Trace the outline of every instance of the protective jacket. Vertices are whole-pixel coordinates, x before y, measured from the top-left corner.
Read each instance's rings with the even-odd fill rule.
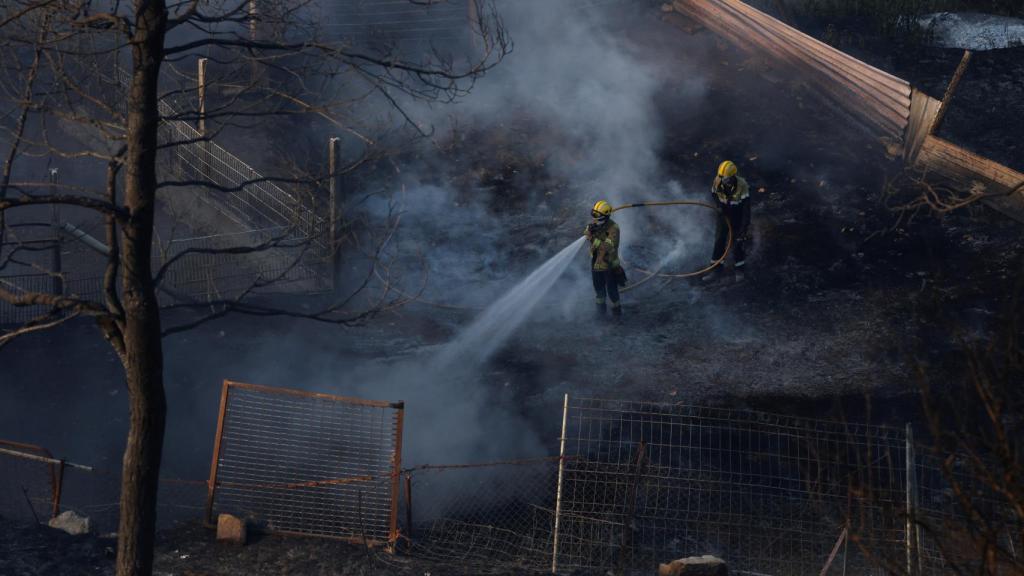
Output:
[[[750,197],[748,184],[744,178],[737,176],[737,184],[732,190],[728,190],[722,183],[722,177],[715,177],[712,187],[712,195],[733,225],[733,233],[737,238],[745,235],[750,222]]]
[[[745,265],[746,249],[745,242],[751,217],[749,190],[748,183],[741,177],[736,176],[737,181],[735,187],[730,189],[723,185],[721,177],[716,177],[712,186],[712,195],[722,211],[724,218],[716,218],[716,239],[712,255],[711,261],[715,262],[722,258],[728,243],[729,228],[725,223],[726,218],[732,229],[732,241],[731,252],[737,269]]]
[[[619,266],[618,250],[620,238],[620,231],[618,225],[610,219],[601,226],[590,224],[585,233],[588,239],[593,271],[606,271],[611,270]]]

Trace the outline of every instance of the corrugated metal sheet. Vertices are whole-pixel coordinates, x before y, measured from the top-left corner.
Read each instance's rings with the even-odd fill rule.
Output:
[[[854,118],[869,133],[902,141],[908,127],[911,107],[911,88],[909,83],[847,55],[751,7],[739,0],[674,0],[673,9],[695,20],[744,51],[763,57],[767,56],[796,73],[811,79],[810,87]]]
[[[672,6],[675,11],[702,25],[743,51],[770,59],[811,81],[809,85],[845,115],[873,135],[887,137],[903,143],[905,162],[925,169],[930,178],[942,178],[963,190],[980,189],[990,195],[984,203],[1024,223],[1024,174],[983,157],[930,134],[941,102],[911,87],[908,82],[877,69],[807,35],[759,11],[739,0],[674,0]]]

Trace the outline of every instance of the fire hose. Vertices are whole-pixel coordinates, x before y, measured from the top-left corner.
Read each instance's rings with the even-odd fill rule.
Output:
[[[663,201],[643,202],[627,204],[613,208],[612,213],[632,208],[663,206],[697,206],[714,211],[725,221],[727,228],[727,241],[722,255],[708,265],[698,270],[685,273],[665,273],[660,270],[651,271],[636,267],[631,267],[631,269],[647,275],[641,280],[623,287],[619,292],[627,292],[640,286],[655,278],[676,279],[683,279],[701,276],[713,270],[722,264],[730,252],[734,241],[734,233],[731,222],[721,211],[718,207],[708,203],[697,201],[679,200],[677,201]],[[439,308],[458,310],[478,310],[478,308],[454,305],[430,301],[409,295],[391,286],[390,290],[401,296],[422,304]],[[379,271],[375,270],[376,276],[383,281]]]
[[[723,263],[731,250],[734,238],[734,234],[731,221],[721,211],[718,207],[704,202],[680,200],[678,201],[663,201],[632,203],[613,208],[612,213],[626,209],[633,208],[660,206],[696,206],[708,209],[718,213],[720,217],[724,219],[727,227],[727,240],[724,251],[720,257],[701,269],[692,272],[672,274],[661,272],[661,269],[650,271],[637,267],[631,268],[647,276],[638,282],[628,285],[619,291],[626,292],[636,288],[654,278],[681,279],[696,277],[709,273]]]

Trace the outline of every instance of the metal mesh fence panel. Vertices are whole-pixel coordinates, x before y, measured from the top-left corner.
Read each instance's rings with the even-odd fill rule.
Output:
[[[35,522],[49,520],[52,512],[57,479],[55,465],[27,459],[16,455],[21,453],[51,458],[50,453],[44,448],[33,445],[0,440],[0,448],[6,451],[0,453],[0,516],[22,521]]]
[[[429,3],[414,3],[403,0],[328,0],[324,5],[325,12],[332,16],[323,23],[325,35],[330,38],[352,42],[358,45],[381,43],[407,45],[411,43],[427,44],[453,40],[467,41],[470,33],[471,0],[445,0]]]
[[[21,295],[34,292],[49,294],[53,292],[53,281],[50,275],[40,273],[0,277],[0,287],[17,295]],[[26,323],[34,319],[46,315],[51,308],[42,305],[22,306],[15,306],[5,301],[0,301],[0,325],[17,325]]]
[[[226,233],[171,241],[162,257],[164,261],[186,251],[188,255],[178,259],[168,273],[168,282],[184,295],[194,298],[219,299],[230,298],[274,284],[274,291],[294,291],[317,292],[330,287],[326,270],[331,250],[329,235],[330,220],[303,203],[302,199],[287,191],[215,142],[207,139],[199,130],[179,118],[183,115],[168,99],[160,99],[159,106],[161,115],[160,142],[167,148],[161,155],[162,169],[177,181],[194,183],[192,196],[219,213],[234,227],[241,229],[242,233]],[[127,86],[129,79],[125,70],[117,68],[120,86]],[[258,246],[260,250],[243,254],[222,252]],[[178,187],[173,193],[184,193],[186,188]]]
[[[411,542],[410,553],[418,557],[443,562],[453,562],[476,573],[550,570],[551,564],[555,488],[558,464],[557,457],[537,460],[462,466],[441,466],[413,470],[406,475],[404,532]]]
[[[901,551],[905,537],[901,519],[889,513],[905,499],[904,436],[900,430],[882,427],[850,426],[757,413],[685,406],[579,399],[569,404],[566,439],[566,460],[562,489],[558,554],[558,565],[563,568],[654,567],[659,560],[705,554],[720,554],[739,570],[776,574],[804,574],[821,569],[849,518],[860,524],[853,529],[869,535],[874,545]],[[882,573],[872,562],[854,553],[846,562],[860,573]],[[850,485],[869,487],[872,493],[851,502]]]
[[[304,534],[373,543],[393,543],[397,537],[397,496],[401,448],[403,405],[230,382],[225,382],[210,482],[208,521],[213,521],[213,513],[226,512],[248,519],[267,532]]]

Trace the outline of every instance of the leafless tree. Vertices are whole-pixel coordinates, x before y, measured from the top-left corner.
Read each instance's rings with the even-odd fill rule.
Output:
[[[984,339],[954,326],[947,327],[960,344],[960,352],[950,354],[964,369],[938,383],[925,364],[917,368],[924,426],[911,441],[910,466],[905,475],[903,462],[886,462],[887,475],[857,474],[851,481],[852,504],[846,512],[851,530],[851,541],[879,568],[890,574],[942,574],[999,576],[1024,575],[1024,392],[1020,385],[1024,372],[1024,353],[1020,340],[1021,308],[1015,298],[1003,317],[1006,323],[1000,334]],[[902,543],[878,534],[880,519],[900,527]]]
[[[374,98],[388,105],[420,132],[427,132],[402,105],[411,99],[456,99],[512,49],[495,10],[481,0],[470,1],[475,53],[463,62],[435,48],[411,57],[391,46],[373,48],[331,37],[324,27],[324,9],[314,1],[193,0],[11,0],[0,7],[0,90],[3,104],[0,113],[5,155],[0,186],[0,272],[26,266],[63,282],[65,272],[40,265],[32,254],[48,246],[25,241],[20,227],[34,224],[12,216],[47,205],[99,214],[105,237],[96,244],[105,264],[97,296],[65,290],[25,290],[0,279],[0,300],[16,307],[41,307],[46,311],[20,327],[0,332],[0,346],[20,335],[57,326],[74,318],[91,317],[121,360],[129,393],[130,425],[123,463],[117,567],[118,576],[151,574],[156,503],[166,413],[161,337],[234,312],[264,315],[286,314],[316,321],[351,324],[403,301],[383,295],[357,299],[380,270],[372,266],[364,279],[347,282],[339,294],[314,310],[284,310],[259,297],[263,290],[317,259],[330,260],[339,249],[337,241],[321,248],[326,226],[344,227],[343,222],[308,222],[297,216],[323,213],[315,208],[326,182],[326,173],[296,170],[271,178],[240,171],[242,178],[219,178],[210,166],[226,152],[216,143],[223,130],[236,134],[265,127],[268,121],[311,114],[368,143],[373,140],[353,118],[356,103]],[[267,217],[264,230],[230,246],[197,244],[169,252],[156,236],[161,192],[189,190],[200,198],[227,206],[243,197],[273,196],[287,187],[287,196],[273,198],[286,216]],[[270,273],[261,271],[230,291],[185,295],[171,280],[176,266],[194,257],[227,256],[256,259],[291,254],[289,262]],[[41,181],[32,177],[17,178],[19,164],[35,158],[87,161],[103,166],[103,183]],[[189,69],[197,56],[207,56],[221,72],[222,99],[203,111],[180,102],[195,102],[196,83]],[[363,248],[371,262],[385,245],[399,219],[394,215]],[[162,308],[189,309],[194,314],[177,325],[167,326]],[[210,128],[196,132],[192,126],[201,120]],[[418,4],[434,4],[435,0],[409,0]]]

